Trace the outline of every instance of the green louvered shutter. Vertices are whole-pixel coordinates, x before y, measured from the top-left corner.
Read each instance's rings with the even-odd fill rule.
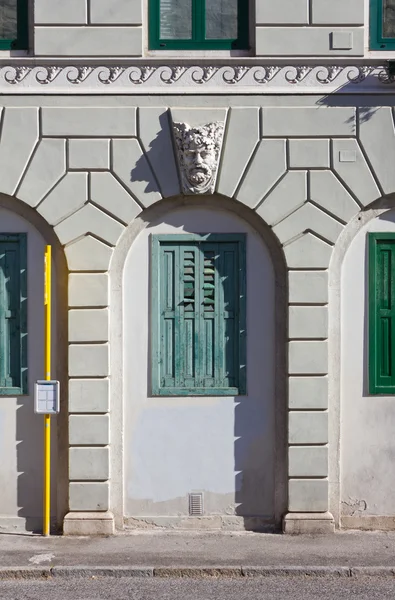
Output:
[[[196,245],[184,244],[179,245],[180,257],[180,283],[179,306],[180,317],[179,321],[180,325],[180,333],[178,337],[176,349],[176,365],[178,376],[176,383],[178,387],[187,390],[199,387],[198,335],[200,318],[199,311],[199,286],[200,254]]]
[[[239,318],[240,314],[239,301],[239,258],[238,243],[221,243],[215,244],[201,243],[201,280],[203,284],[201,288],[201,313],[202,319],[200,333],[203,378],[202,376],[202,388],[238,388],[239,352]]]
[[[162,395],[235,395],[245,393],[245,249],[244,236],[238,234],[236,241],[228,241],[229,236],[206,236],[214,241],[204,241],[204,236],[187,235],[183,236],[153,236],[152,241],[152,393]]]
[[[245,275],[244,270],[239,262],[238,244],[223,243],[219,245],[219,273],[220,283],[218,287],[219,317],[218,372],[218,384],[230,388],[239,386],[239,338],[244,335],[240,328],[240,318],[241,306],[238,292],[240,288],[239,278]]]
[[[199,353],[201,357],[200,364],[200,386],[205,389],[218,387],[218,375],[219,367],[218,363],[219,305],[218,288],[219,284],[218,261],[218,246],[213,244],[204,243],[200,245],[199,263],[200,283],[199,290],[200,294],[199,301],[201,318],[199,325]]]
[[[27,372],[26,357],[27,333],[26,329],[27,323],[26,314],[27,310],[26,269],[26,234],[7,235],[3,233],[0,237],[0,395],[7,395],[27,393]]]
[[[179,267],[179,255],[178,248],[170,247],[161,248],[160,263],[160,288],[159,292],[160,304],[159,308],[160,314],[159,322],[160,326],[159,336],[160,350],[157,360],[160,360],[160,378],[163,386],[167,388],[172,388],[176,386],[175,358],[176,323],[178,328],[179,315],[176,315],[177,297],[179,292],[177,284],[177,294],[176,291],[176,285],[175,274]]]
[[[390,234],[369,234],[369,327],[369,391],[373,394],[395,394],[395,237]]]

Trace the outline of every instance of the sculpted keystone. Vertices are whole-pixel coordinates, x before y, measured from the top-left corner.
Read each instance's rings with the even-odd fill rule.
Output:
[[[196,127],[191,127],[186,123],[179,123],[175,122],[173,126],[181,178],[182,188],[183,193],[187,195],[194,194],[212,194],[214,193],[223,139],[224,127],[224,122],[215,122]]]

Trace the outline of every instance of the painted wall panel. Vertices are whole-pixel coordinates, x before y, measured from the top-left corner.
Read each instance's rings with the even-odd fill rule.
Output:
[[[261,56],[321,56],[334,57],[343,55],[348,56],[364,56],[364,29],[352,27],[339,31],[331,27],[256,27],[256,55]],[[339,32],[343,35],[338,36]]]
[[[29,370],[28,387],[29,395],[17,397],[4,396],[0,400],[0,480],[2,487],[0,498],[0,528],[18,530],[40,528],[42,516],[42,483],[43,461],[42,440],[43,424],[42,417],[33,413],[33,395],[34,381],[43,378],[43,333],[44,329],[43,318],[43,260],[45,243],[43,238],[31,224],[21,217],[2,208],[0,212],[1,227],[3,232],[14,233],[27,233],[28,279],[28,364]],[[52,436],[52,469],[55,476],[57,451],[56,436],[56,418],[53,418]],[[56,477],[52,477],[52,514],[56,514]],[[53,350],[53,376],[56,377],[56,345]],[[56,332],[56,315],[54,310],[52,331]]]
[[[205,498],[205,515],[256,515],[273,520],[274,502],[274,276],[270,257],[260,238],[244,221],[226,212],[200,208],[181,208],[159,221],[154,222],[140,234],[132,246],[125,265],[123,298],[125,321],[124,328],[126,377],[124,402],[125,410],[125,516],[157,516],[168,517],[188,514],[188,492],[203,491]],[[147,393],[148,356],[148,285],[149,233],[247,233],[247,332],[248,396],[236,397],[197,397],[150,398]],[[140,283],[136,287],[136,276]]]
[[[361,517],[371,515],[389,516],[395,514],[395,500],[393,492],[395,485],[395,473],[393,467],[395,456],[395,442],[393,433],[395,426],[395,400],[393,396],[370,396],[368,392],[368,326],[366,266],[367,254],[367,232],[395,232],[395,211],[388,211],[368,223],[356,236],[349,247],[343,264],[341,283],[341,337],[342,341],[341,352],[341,462],[342,482],[341,511],[344,516]]]
[[[40,56],[139,56],[142,52],[142,27],[90,26],[86,28],[78,26],[74,27],[70,26],[58,27],[49,26],[45,27],[37,26],[35,30],[35,54]]]

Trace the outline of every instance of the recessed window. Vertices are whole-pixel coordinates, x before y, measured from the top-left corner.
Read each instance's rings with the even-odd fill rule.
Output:
[[[246,291],[245,234],[212,234],[208,235],[152,235],[151,288],[152,306],[151,341],[152,394],[169,396],[224,395],[240,395],[246,393]]]
[[[0,50],[9,49],[28,49],[28,8],[27,4],[28,0],[0,0]]]
[[[149,0],[149,19],[150,23],[149,42],[150,49],[174,49],[199,50],[248,49],[248,0]]]
[[[15,395],[27,393],[27,280],[26,257],[26,234],[0,234],[0,395]]]
[[[374,50],[395,50],[395,0],[370,0],[370,48]]]
[[[395,394],[395,234],[387,233],[369,233],[369,240],[369,369],[369,393],[374,394]]]

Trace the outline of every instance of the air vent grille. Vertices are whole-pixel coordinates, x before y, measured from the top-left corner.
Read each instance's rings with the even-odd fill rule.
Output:
[[[201,493],[193,493],[189,494],[189,514],[192,516],[196,516],[203,515],[203,494]]]

